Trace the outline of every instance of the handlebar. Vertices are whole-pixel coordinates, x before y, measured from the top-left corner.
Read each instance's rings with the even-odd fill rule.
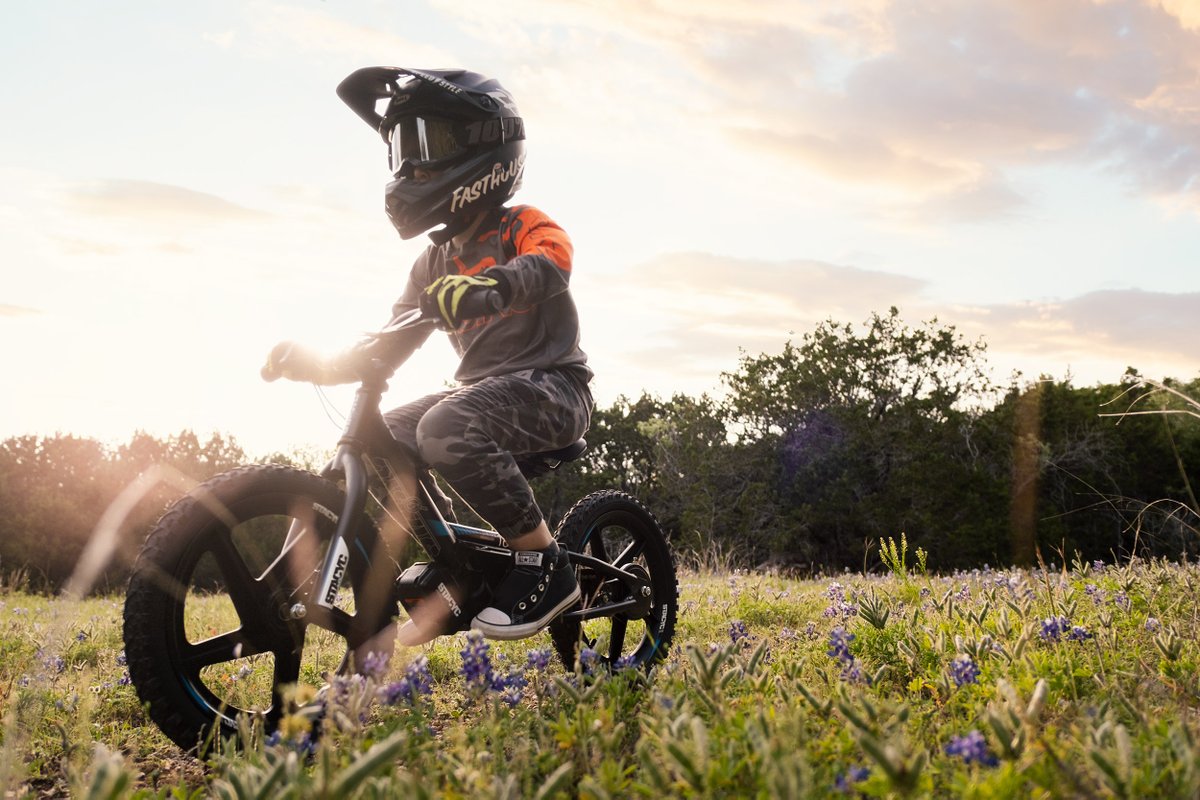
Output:
[[[300,345],[292,342],[282,342],[273,349],[266,363],[259,371],[263,380],[270,382],[286,376],[284,366],[289,361],[310,366],[321,364],[322,358]],[[438,316],[427,316],[417,307],[401,313],[388,322],[381,330],[369,335],[373,340],[381,340],[389,336],[429,326],[437,326],[442,322]],[[505,306],[503,295],[494,288],[487,291],[463,297],[458,308],[460,318],[469,319],[499,313]],[[322,375],[322,369],[316,369],[313,374]],[[334,379],[330,383],[351,382]]]

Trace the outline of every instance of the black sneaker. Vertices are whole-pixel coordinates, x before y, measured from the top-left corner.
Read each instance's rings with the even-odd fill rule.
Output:
[[[474,619],[471,627],[494,639],[518,639],[530,636],[542,629],[561,613],[579,600],[581,593],[566,551],[553,544],[545,550],[514,551],[514,567],[502,581],[493,596],[492,605],[480,612]]]

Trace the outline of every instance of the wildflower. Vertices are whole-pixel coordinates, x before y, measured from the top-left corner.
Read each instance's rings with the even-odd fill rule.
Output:
[[[811,639],[816,638],[817,634],[817,627],[815,622],[809,621],[806,625],[804,633],[805,637]]]
[[[600,656],[597,651],[589,647],[585,647],[580,650],[579,657],[579,662],[585,674],[592,674],[593,668],[600,663]]]
[[[1106,566],[1104,562],[1100,560],[1094,560],[1092,566],[1093,570],[1099,573],[1104,573]]]
[[[268,747],[275,747],[283,745],[301,755],[312,755],[316,750],[316,744],[309,731],[303,731],[295,738],[285,737],[280,730],[276,730],[266,738],[265,743]]]
[[[840,675],[841,679],[849,683],[862,683],[869,682],[867,678],[862,671],[862,664],[860,660],[852,657],[848,661],[844,661],[844,667]]]
[[[361,667],[361,671],[365,676],[376,679],[382,678],[387,673],[388,669],[389,655],[383,652],[368,652],[364,658]]]
[[[977,763],[987,766],[995,766],[999,763],[995,755],[991,753],[984,737],[978,730],[973,730],[961,737],[952,738],[945,748],[947,755],[961,757],[966,764]]]
[[[511,708],[517,706],[524,697],[520,688],[516,686],[511,685],[504,688],[501,692],[501,699]]]
[[[1068,629],[1070,622],[1063,616],[1045,618],[1042,623],[1039,635],[1044,640],[1057,642],[1060,638]]]
[[[81,630],[76,634],[75,639],[76,642],[84,642],[87,638],[87,633]]]
[[[493,677],[493,670],[489,654],[490,646],[478,631],[470,631],[467,636],[467,646],[461,651],[462,663],[461,673],[469,686],[484,688],[491,684]]]
[[[614,666],[615,670],[618,671],[629,669],[635,666],[636,660],[634,654],[619,657]]]
[[[116,685],[120,686],[124,686],[131,685],[131,679],[129,674],[126,670],[116,683]]]
[[[116,664],[119,666],[127,666],[127,657],[123,649],[116,658]]]
[[[957,687],[961,687],[966,684],[971,684],[978,683],[978,679],[980,672],[978,667],[969,655],[965,654],[959,654],[952,662],[950,666],[950,673]]]
[[[531,669],[537,672],[544,672],[548,667],[552,656],[551,651],[547,648],[533,649],[528,651],[527,656],[526,669]]]
[[[729,634],[732,643],[736,645],[751,638],[746,625],[742,620],[735,620],[730,623]]]
[[[1157,632],[1161,626],[1160,622],[1157,618],[1151,617],[1147,617],[1144,627],[1147,632]]]
[[[870,772],[866,767],[860,766],[851,767],[846,773],[839,773],[835,780],[835,789],[841,792],[849,792],[853,790],[853,785],[864,780],[869,776]]]
[[[961,602],[969,602],[971,598],[971,595],[968,584],[963,583],[960,590],[955,597]]]
[[[1066,638],[1071,641],[1084,641],[1093,638],[1093,634],[1089,633],[1083,626],[1074,625],[1071,629]]]
[[[1113,598],[1113,604],[1124,611],[1128,611],[1131,606],[1131,601],[1127,594],[1123,591],[1118,591]]]
[[[413,660],[406,668],[404,677],[400,680],[389,684],[379,690],[380,699],[387,705],[395,705],[402,701],[411,704],[416,702],[423,695],[431,695],[433,691],[432,680],[428,667],[428,660],[426,656],[422,655]]]
[[[843,627],[837,627],[830,633],[828,654],[840,660],[847,661],[852,660],[853,656],[850,652],[850,644],[855,638],[855,634],[847,632]]]
[[[238,671],[234,677],[234,680],[241,680],[250,676],[254,669],[248,664],[244,664]]]

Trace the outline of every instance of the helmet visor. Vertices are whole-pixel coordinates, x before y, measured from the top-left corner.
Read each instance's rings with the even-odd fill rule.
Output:
[[[467,149],[462,140],[460,124],[444,118],[425,116],[407,116],[399,119],[391,130],[389,137],[389,165],[393,174],[397,174],[406,162],[415,166],[435,165],[457,156]]]

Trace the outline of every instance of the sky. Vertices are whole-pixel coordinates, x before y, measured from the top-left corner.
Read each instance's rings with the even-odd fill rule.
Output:
[[[1129,365],[1154,378],[1195,378],[1200,362],[1200,0],[813,0],[209,0],[197,4],[138,0],[13,0],[0,9],[0,387],[0,437],[70,433],[120,444],[140,429],[162,437],[187,429],[232,435],[251,453],[333,445],[353,391],[260,381],[257,371],[273,343],[288,338],[334,353],[383,324],[425,239],[400,240],[381,210],[387,172],[385,146],[333,93],[339,80],[360,66],[463,67],[497,77],[517,99],[527,130],[526,176],[516,200],[538,206],[567,230],[576,246],[572,284],[601,407],[624,395],[719,392],[743,354],[776,353],[826,319],[858,324],[894,305],[910,326],[934,319],[985,345],[995,381],[1046,376],[1080,385],[1117,382]],[[396,374],[385,403],[397,404],[451,381],[456,359],[439,337]]]

